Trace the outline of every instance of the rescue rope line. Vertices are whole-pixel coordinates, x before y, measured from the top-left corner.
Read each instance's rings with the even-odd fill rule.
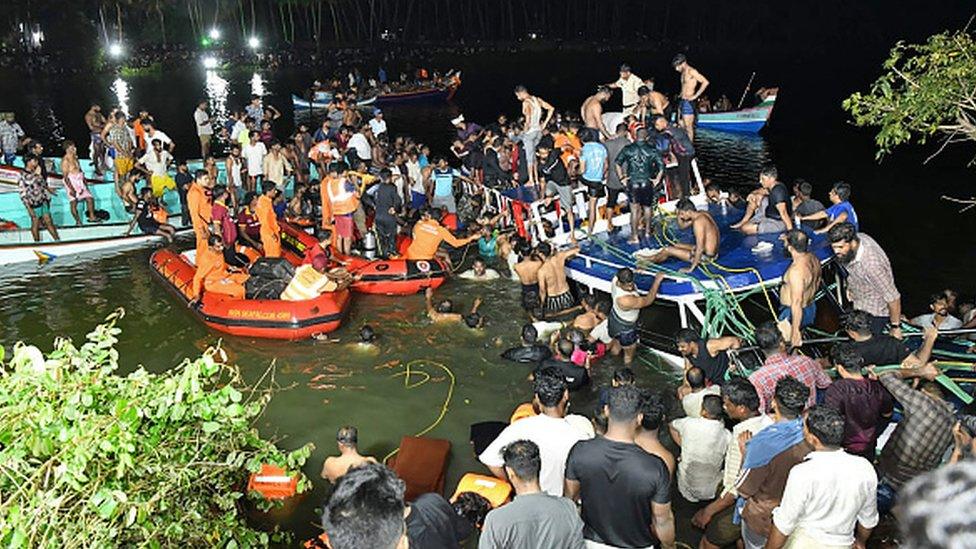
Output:
[[[403,365],[403,371],[395,373],[390,377],[404,376],[404,388],[408,390],[417,388],[429,382],[432,378],[429,372],[415,368],[425,366],[434,366],[443,370],[449,378],[449,387],[437,417],[431,424],[412,436],[420,437],[434,430],[442,421],[446,415],[453,397],[454,390],[456,385],[456,378],[451,369],[442,363],[424,359],[415,359]],[[381,460],[384,464],[400,451],[399,446]],[[423,378],[418,381],[413,380],[414,375]]]

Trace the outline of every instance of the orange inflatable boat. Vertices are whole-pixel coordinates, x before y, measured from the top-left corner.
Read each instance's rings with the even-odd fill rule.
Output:
[[[380,259],[372,260],[359,256],[345,256],[333,252],[333,257],[337,260],[343,262],[350,272],[361,277],[349,287],[357,293],[388,295],[411,295],[424,291],[427,287],[437,288],[443,284],[448,276],[447,267],[440,260],[409,260],[400,258],[385,260]],[[281,223],[283,249],[292,251],[296,256],[301,257],[309,247],[320,244],[316,238],[297,227],[286,223]],[[410,238],[404,238],[398,243],[402,254],[409,245]]]
[[[307,339],[315,335],[333,331],[339,327],[350,300],[348,289],[335,292],[325,293],[314,299],[305,301],[290,301],[259,299],[237,299],[221,294],[204,292],[200,305],[192,309],[203,322],[212,329],[237,336],[289,340]],[[169,249],[160,249],[150,257],[150,266],[163,280],[166,286],[176,293],[186,303],[191,299],[192,283],[195,267],[186,256]],[[294,264],[301,263],[284,245],[284,257]]]

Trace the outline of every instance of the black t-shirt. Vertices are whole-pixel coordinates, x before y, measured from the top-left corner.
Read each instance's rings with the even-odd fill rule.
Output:
[[[586,369],[571,362],[557,359],[553,357],[542,361],[536,371],[535,375],[547,368],[555,368],[565,378],[569,391],[575,391],[580,389],[589,383],[589,377]]]
[[[646,452],[635,444],[612,441],[602,437],[576,442],[568,456],[565,474],[567,479],[579,482],[585,539],[618,547],[645,547],[658,545],[658,540],[651,530],[652,516],[651,503],[670,504],[670,473],[662,459]]]
[[[547,181],[551,181],[558,185],[563,186],[569,185],[568,175],[565,167],[559,155],[554,152],[550,151],[549,156],[539,164],[544,177]]]
[[[912,353],[903,342],[887,334],[873,336],[867,340],[858,342],[852,340],[852,345],[855,351],[863,357],[865,365],[888,365],[899,364]]]
[[[769,192],[768,203],[765,213],[765,218],[776,220],[781,220],[781,215],[776,205],[784,203],[786,207],[787,213],[791,218],[793,214],[792,203],[789,193],[785,185],[781,183],[777,183]]]
[[[551,357],[552,353],[548,347],[538,344],[527,346],[524,345],[508,349],[502,353],[501,357],[507,360],[525,364],[538,364]]]
[[[406,519],[407,533],[410,547],[421,549],[460,549],[460,541],[467,538],[471,533],[472,528],[468,522],[455,513],[450,503],[441,495],[434,493],[428,493],[420,496],[410,504],[411,511]]]
[[[694,356],[689,358],[689,362],[694,366],[699,368],[704,372],[705,376],[712,384],[723,385],[725,381],[725,376],[729,363],[727,352],[721,352],[716,356],[712,358],[707,349],[707,341],[699,339],[697,343],[698,353]]]
[[[188,191],[187,187],[192,183],[194,179],[193,175],[188,172],[187,173],[177,172],[174,177],[177,188],[179,192],[184,194]]]

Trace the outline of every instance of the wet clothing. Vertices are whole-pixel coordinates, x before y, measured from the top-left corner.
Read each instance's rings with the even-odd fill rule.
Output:
[[[550,349],[544,345],[536,344],[531,345],[523,345],[507,349],[500,355],[504,359],[523,364],[538,364],[552,356]]]
[[[611,310],[608,316],[608,332],[610,336],[618,340],[622,346],[627,347],[636,344],[638,340],[637,323],[640,313],[640,309],[626,310],[620,307],[617,300],[621,296],[640,296],[636,290],[624,290],[618,286],[616,276],[611,282]]]
[[[800,326],[802,328],[810,326],[814,324],[816,317],[816,313],[817,309],[816,302],[812,302],[802,309],[802,316]],[[778,320],[792,322],[792,309],[787,306],[781,306],[780,312],[778,316]]]
[[[862,341],[851,341],[852,348],[864,359],[865,366],[873,365],[877,366],[901,364],[911,353],[904,342],[887,334],[881,334]]]
[[[656,149],[647,142],[639,141],[625,146],[620,152],[616,159],[616,164],[624,168],[625,174],[628,178],[626,184],[630,190],[649,187],[653,181],[664,169],[664,165]]]
[[[136,219],[136,223],[143,234],[150,235],[154,235],[159,230],[160,225],[153,215],[153,210],[152,206],[149,202],[140,199],[136,204],[134,212]]]
[[[398,228],[397,220],[394,214],[389,213],[391,209],[395,212],[399,211],[403,205],[402,199],[395,186],[391,184],[382,184],[377,187],[374,199],[375,213],[374,223],[379,241],[381,255],[386,257],[397,252],[396,239]]]
[[[585,169],[581,175],[586,182],[602,184],[604,177],[604,170],[608,157],[608,152],[606,147],[602,144],[598,142],[588,142],[583,145],[580,155],[582,163],[585,163]]]
[[[258,199],[255,213],[260,224],[260,238],[265,257],[270,258],[276,258],[281,257],[281,252],[280,229],[274,210],[272,199],[266,195],[262,195]]]
[[[817,200],[810,198],[808,198],[799,203],[795,208],[795,213],[799,216],[803,217],[815,214],[816,213],[823,212],[825,208],[822,203]],[[806,228],[815,229],[819,228],[822,224],[822,220],[805,220],[801,221],[801,225]]]
[[[567,291],[556,296],[546,296],[543,303],[543,307],[546,314],[557,314],[572,308],[576,306],[576,301],[571,292],[568,289]]]
[[[696,115],[695,105],[692,100],[685,99],[681,98],[679,102],[679,109],[682,116]]]
[[[527,311],[532,311],[540,306],[540,299],[538,283],[533,284],[521,284],[521,304],[523,309]]]

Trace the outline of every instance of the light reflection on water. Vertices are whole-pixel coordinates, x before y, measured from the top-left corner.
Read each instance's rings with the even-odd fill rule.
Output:
[[[261,74],[257,72],[254,72],[251,77],[250,82],[252,95],[263,96],[266,94],[265,82]]]
[[[131,116],[129,108],[130,88],[129,84],[125,80],[118,76],[113,82],[110,88],[115,95],[116,100],[116,104],[125,115],[127,117]]]
[[[211,118],[215,123],[215,128],[228,119],[227,101],[229,92],[229,82],[217,74],[217,72],[209,69],[206,73],[205,87],[210,110]]]

